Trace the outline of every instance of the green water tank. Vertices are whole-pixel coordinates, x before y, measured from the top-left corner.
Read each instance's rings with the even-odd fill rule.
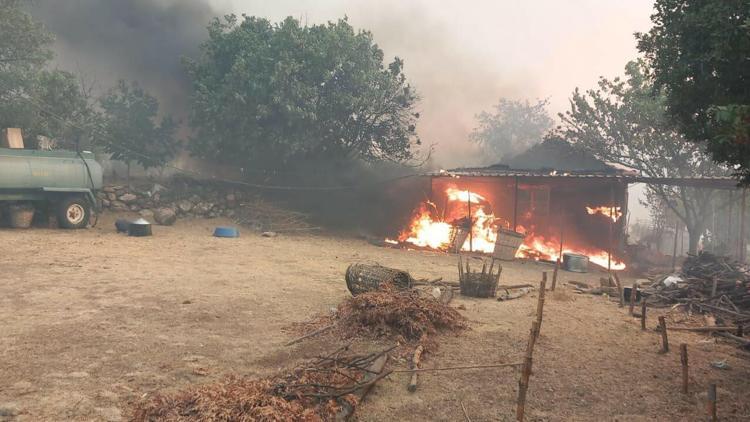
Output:
[[[0,148],[0,191],[5,190],[17,191],[22,190],[42,190],[49,191],[70,192],[87,190],[94,191],[100,189],[103,182],[101,165],[95,161],[93,153],[89,152],[78,153],[71,151],[48,151]],[[81,156],[85,159],[86,164],[82,161]]]

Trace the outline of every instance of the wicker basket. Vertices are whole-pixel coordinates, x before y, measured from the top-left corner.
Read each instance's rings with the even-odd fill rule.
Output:
[[[409,273],[401,270],[390,268],[375,264],[356,263],[350,265],[347,269],[345,276],[347,287],[353,296],[370,291],[375,291],[380,290],[382,285],[387,284],[393,284],[394,287],[401,289],[410,289],[413,283],[413,280]]]
[[[35,210],[33,207],[25,205],[12,205],[8,207],[9,214],[10,226],[14,228],[27,228],[31,227],[32,221],[34,216]]]
[[[498,232],[493,253],[493,257],[497,259],[509,261],[514,259],[517,252],[525,237],[523,234],[511,230],[499,229]]]

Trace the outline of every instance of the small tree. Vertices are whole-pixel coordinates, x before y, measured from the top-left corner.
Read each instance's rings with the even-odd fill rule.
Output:
[[[70,73],[58,70],[48,70],[44,68],[52,57],[50,46],[53,40],[52,35],[46,32],[41,24],[34,21],[30,15],[23,10],[21,0],[0,0],[0,128],[17,127],[22,128],[25,138],[33,140],[39,135],[60,139],[60,138],[78,141],[85,131],[84,126],[92,114],[92,110],[76,78]]]
[[[479,126],[470,134],[470,139],[480,145],[483,151],[492,162],[496,163],[507,157],[517,154],[540,142],[547,131],[552,128],[553,122],[546,109],[548,100],[539,100],[533,104],[528,101],[517,101],[505,99],[500,99],[493,112],[483,112],[476,116]]]
[[[158,121],[158,101],[135,83],[128,83],[121,79],[116,86],[108,91],[100,100],[100,105],[103,112],[103,133],[105,138],[101,140],[106,151],[111,154],[112,158],[126,163],[128,170],[127,177],[130,184],[130,164],[135,162],[146,168],[163,166],[176,154],[179,143],[175,138],[176,125],[172,118],[167,116]]]
[[[243,21],[231,14],[223,20],[215,19],[208,27],[209,39],[202,47],[202,55],[194,60],[186,59],[185,64],[193,84],[191,123],[196,130],[189,147],[195,154],[241,165],[268,166],[312,159],[383,161],[404,161],[412,158],[412,145],[420,143],[415,131],[418,114],[415,110],[417,95],[407,82],[403,70],[403,62],[397,58],[386,67],[383,52],[375,43],[370,32],[354,30],[345,19],[323,25],[303,26],[291,17],[278,24],[259,18],[245,16]]]
[[[750,3],[746,0],[656,0],[655,12],[651,17],[654,26],[648,33],[637,34],[639,50],[644,53],[655,75],[655,86],[665,95],[668,112],[679,123],[678,129],[692,141],[701,142],[708,141],[708,150],[717,161],[726,163],[733,167],[746,183],[750,183],[750,65]]]
[[[578,89],[572,94],[570,111],[560,115],[563,124],[559,129],[560,134],[570,141],[585,148],[603,160],[619,163],[634,168],[651,177],[684,177],[726,175],[727,170],[715,164],[699,144],[688,142],[680,135],[666,115],[666,100],[663,92],[654,89],[652,80],[643,61],[629,63],[626,67],[627,80],[600,78],[599,89],[581,93]],[[705,230],[705,222],[711,211],[710,204],[717,193],[713,190],[680,186],[648,185],[647,194],[654,206],[659,207],[665,205],[684,222],[690,237],[690,252],[695,253],[701,236]],[[662,201],[652,201],[658,197]]]

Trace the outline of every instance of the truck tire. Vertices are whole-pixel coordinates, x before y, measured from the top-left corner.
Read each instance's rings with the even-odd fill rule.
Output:
[[[79,229],[84,228],[87,226],[91,213],[91,207],[87,200],[81,197],[67,197],[58,203],[57,208],[57,215],[58,223],[61,227],[69,229]]]

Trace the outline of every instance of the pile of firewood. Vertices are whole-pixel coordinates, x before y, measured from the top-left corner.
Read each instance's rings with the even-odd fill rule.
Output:
[[[266,378],[231,377],[221,381],[190,388],[171,394],[157,393],[135,404],[132,409],[131,420],[136,421],[228,420],[247,421],[312,421],[345,420],[350,417],[359,401],[375,383],[391,373],[384,370],[390,349],[366,355],[347,355],[348,345],[333,352],[308,362],[282,375]]]
[[[698,310],[721,314],[732,319],[743,319],[750,318],[750,268],[727,257],[717,256],[703,251],[698,255],[688,257],[684,263],[679,278],[672,276],[663,276],[655,280],[654,284],[643,292],[649,297],[649,303],[653,304],[664,303],[682,303]]]

